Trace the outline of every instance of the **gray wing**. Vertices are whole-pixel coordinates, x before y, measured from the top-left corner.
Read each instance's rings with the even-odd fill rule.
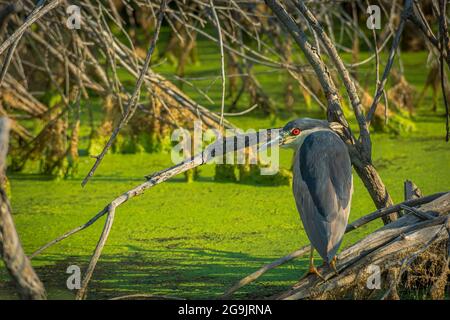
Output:
[[[353,188],[351,165],[350,158],[346,147],[342,140],[334,133],[330,131],[316,131],[307,136],[295,155],[293,192],[296,200],[296,204],[302,220],[304,228],[313,246],[325,261],[329,262],[335,255],[341,243],[347,225]]]

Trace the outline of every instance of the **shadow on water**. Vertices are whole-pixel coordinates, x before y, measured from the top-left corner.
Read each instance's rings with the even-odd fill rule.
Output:
[[[41,181],[54,181],[56,178],[54,176],[41,174],[33,173],[14,172],[8,169],[7,174],[10,179],[19,180]]]
[[[135,246],[125,246],[127,254],[111,255],[104,255],[100,258],[90,284],[88,299],[107,299],[123,295],[141,293],[160,295],[169,295],[189,299],[198,299],[217,298],[235,282],[257,270],[262,266],[280,257],[256,257],[244,253],[196,248],[174,248],[162,250],[144,250]],[[89,256],[73,256],[53,255],[36,258],[36,261],[45,261],[48,265],[35,267],[46,288],[50,299],[73,299],[76,293],[66,288],[66,280],[71,275],[65,272],[70,265],[79,265],[83,274],[89,260]],[[251,299],[265,297],[287,289],[298,280],[306,269],[308,262],[304,259],[300,259],[277,268],[268,272],[254,283],[239,290],[235,298]],[[0,269],[0,299],[16,299],[14,285],[9,279],[4,269]]]
[[[58,181],[79,182],[83,181],[83,178],[79,177],[65,179],[52,176],[33,173],[11,172],[7,175],[12,179],[20,181]],[[260,187],[268,187],[279,186],[275,183],[271,183],[269,178],[267,182],[263,181],[251,181],[251,180],[239,182],[240,181],[233,181],[215,180],[213,176],[204,175],[199,177],[193,182],[228,184],[239,184]],[[91,183],[102,182],[116,182],[120,183],[125,182],[134,182],[137,184],[145,182],[147,180],[143,175],[142,177],[128,176],[99,175],[92,179]],[[176,176],[164,182],[164,183],[175,184],[186,184],[186,180],[183,174],[180,174]],[[156,173],[157,169],[153,172]]]

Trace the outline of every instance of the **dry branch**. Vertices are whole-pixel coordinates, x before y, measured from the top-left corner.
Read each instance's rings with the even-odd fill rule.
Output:
[[[310,252],[310,245],[307,245],[273,262],[266,265],[249,275],[239,281],[228,289],[226,291],[221,297],[223,299],[227,299],[238,290],[243,287],[253,282],[260,277],[266,272],[279,266],[292,260],[302,256]]]
[[[226,86],[226,85],[225,62],[222,30],[218,16],[214,5],[213,0],[209,1],[210,6],[215,22],[217,29],[220,49],[221,65],[221,74],[222,88],[221,105],[220,122],[220,126],[222,126],[224,117],[225,100]]]
[[[5,266],[17,287],[20,298],[23,299],[39,300],[46,299],[46,293],[43,285],[33,268],[21,245],[11,214],[11,208],[5,192],[0,185],[0,255],[3,259]],[[5,173],[6,161],[9,139],[9,120],[3,116],[0,120],[0,177]]]
[[[383,75],[379,83],[377,83],[377,88],[375,96],[371,106],[367,115],[367,121],[369,125],[372,120],[379,102],[383,93],[387,80],[394,62],[394,60],[401,38],[406,21],[412,9],[412,0],[407,0],[405,3],[400,23],[397,29],[390,51],[387,63],[384,70]]]
[[[333,42],[324,30],[314,15],[302,1],[298,0],[294,0],[295,5],[305,18],[321,40],[338,71],[343,81],[352,105],[360,129],[361,141],[364,152],[370,160],[371,148],[370,133],[365,119],[364,112],[358,93],[357,88],[352,78],[340,56]]]

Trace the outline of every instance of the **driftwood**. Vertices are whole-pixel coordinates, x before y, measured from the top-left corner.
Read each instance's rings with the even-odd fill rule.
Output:
[[[450,192],[428,204],[421,206],[419,210],[423,212],[429,212],[434,215],[434,219],[424,221],[413,215],[406,215],[394,222],[381,228],[342,252],[338,257],[337,269],[340,275],[335,276],[333,272],[327,268],[321,268],[322,273],[328,281],[322,282],[312,277],[308,277],[298,283],[290,290],[275,297],[279,299],[324,298],[343,297],[343,293],[355,290],[367,291],[365,284],[369,275],[368,268],[374,265],[378,266],[383,273],[397,266],[402,265],[411,257],[420,252],[422,248],[429,247],[433,242],[448,241],[449,235],[448,214],[450,210]],[[357,298],[364,293],[354,293]]]
[[[422,193],[420,189],[411,181],[410,180],[406,180],[404,184],[405,200],[410,200],[420,198],[422,197]]]
[[[2,258],[9,273],[17,287],[20,298],[24,299],[41,300],[46,298],[46,293],[43,285],[32,267],[29,259],[25,254],[16,231],[11,214],[10,204],[5,192],[0,185],[0,257]],[[9,137],[9,120],[6,118],[0,118],[0,175],[4,174]]]

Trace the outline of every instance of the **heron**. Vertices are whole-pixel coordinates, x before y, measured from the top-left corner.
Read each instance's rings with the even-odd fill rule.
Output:
[[[280,131],[278,135],[267,144],[278,143],[280,147],[293,149],[295,153],[293,161],[293,193],[297,209],[303,224],[304,229],[311,244],[308,274],[314,274],[323,279],[314,264],[314,249],[318,252],[324,261],[337,273],[336,264],[336,255],[342,241],[348,221],[353,190],[353,181],[350,157],[346,146],[342,139],[332,130],[328,121],[305,118],[289,121]]]

